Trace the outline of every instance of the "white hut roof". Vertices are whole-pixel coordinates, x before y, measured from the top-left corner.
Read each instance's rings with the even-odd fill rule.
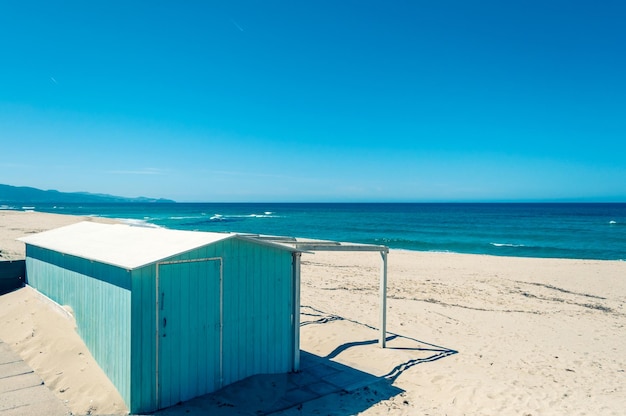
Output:
[[[188,231],[132,226],[124,224],[105,224],[90,222],[81,222],[67,226],[20,238],[18,239],[28,244],[84,258],[129,269],[133,269],[165,259],[185,252],[230,238],[237,237],[248,240],[253,240],[236,234]],[[279,244],[273,244],[259,241],[258,243],[269,245],[292,251],[294,250]]]

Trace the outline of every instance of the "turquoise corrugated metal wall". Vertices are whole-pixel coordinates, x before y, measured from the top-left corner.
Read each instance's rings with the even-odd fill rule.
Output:
[[[216,390],[220,388],[220,309],[219,298],[215,296],[220,290],[221,260],[205,260],[189,262],[159,265],[159,291],[161,295],[158,313],[159,317],[158,387],[159,407],[167,407]]]
[[[131,315],[130,273],[123,269],[33,246],[27,244],[26,253],[27,283],[59,304],[72,306],[79,334],[100,366],[118,390],[126,403],[130,403],[131,391],[130,375],[131,371],[130,341]]]
[[[290,252],[237,240],[231,240],[229,254],[224,260],[224,354],[223,358],[224,366],[223,383],[226,385],[255,374],[288,372],[291,367],[292,334],[291,329],[292,297],[292,257]]]
[[[156,308],[156,266],[154,264],[132,271],[132,305],[131,366],[131,399],[127,403],[132,413],[148,412],[154,410],[157,402],[156,389]]]
[[[234,238],[222,241],[166,260],[183,261],[221,257],[223,266],[223,295],[222,370],[223,386],[255,374],[287,372],[291,370],[293,342],[292,335],[293,288],[291,252]],[[148,412],[156,409],[160,398],[163,405],[169,405],[175,396],[187,398],[188,391],[200,394],[218,389],[207,380],[205,392],[197,390],[197,377],[182,378],[179,385],[163,385],[157,394],[156,302],[155,281],[156,265],[132,271],[132,305],[133,311],[131,412]],[[165,294],[165,304],[176,302],[174,319],[189,322],[188,326],[173,330],[181,339],[176,348],[161,344],[159,353],[160,371],[168,371],[166,365],[181,363],[181,357],[201,357],[207,364],[205,380],[215,377],[215,359],[207,346],[208,341],[200,341],[197,332],[198,325],[215,323],[220,295],[215,286],[203,286],[197,282],[215,272],[204,271],[188,263],[159,266],[159,271],[170,283],[162,283],[159,292],[168,291],[177,292]],[[198,319],[192,314],[207,314],[206,319]],[[165,329],[177,324],[169,320]]]
[[[223,264],[223,386],[255,374],[288,372],[291,367],[291,357],[292,341],[291,337],[292,289],[292,257],[290,252],[237,239],[230,239],[198,251],[201,256],[210,257],[221,253]]]
[[[159,407],[159,401],[167,405],[218,389],[220,375],[224,386],[255,374],[287,372],[291,370],[293,343],[292,335],[293,285],[292,252],[232,238],[166,260],[183,261],[220,257],[222,266],[221,314],[220,309],[220,291],[215,279],[217,259],[204,268],[194,262],[158,266],[163,279],[159,292],[166,291],[165,311],[159,313],[173,318],[163,330],[171,331],[172,342],[157,343],[157,265],[151,265],[131,271],[33,246],[27,245],[27,282],[58,303],[71,306],[75,314],[79,333],[99,364],[116,387],[133,413],[153,411]],[[220,315],[221,315],[222,360],[216,352],[215,327],[220,325]],[[161,374],[160,392],[157,388],[157,357]],[[183,368],[183,374],[176,373],[177,368]],[[204,361],[205,370],[198,371]]]

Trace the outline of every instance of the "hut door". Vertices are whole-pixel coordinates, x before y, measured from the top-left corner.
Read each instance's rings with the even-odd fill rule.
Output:
[[[221,375],[221,301],[221,259],[204,259],[199,260],[158,264],[157,283],[157,315],[158,335],[157,389],[160,409],[220,389]]]

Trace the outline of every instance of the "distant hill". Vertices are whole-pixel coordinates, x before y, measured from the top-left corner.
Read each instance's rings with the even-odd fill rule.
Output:
[[[96,203],[171,203],[176,201],[166,199],[141,197],[132,198],[103,194],[97,194],[85,192],[74,192],[70,193],[53,190],[45,190],[29,187],[17,187],[8,185],[0,184],[0,204],[15,203]]]

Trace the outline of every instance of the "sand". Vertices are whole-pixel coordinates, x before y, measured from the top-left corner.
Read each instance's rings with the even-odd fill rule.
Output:
[[[76,331],[75,322],[71,313],[57,305],[29,286],[11,293],[0,296],[0,338],[9,345],[37,372],[44,382],[67,406],[75,414],[122,414],[128,412],[123,400],[115,388],[95,361]],[[73,216],[13,211],[0,211],[0,261],[23,258],[25,254],[24,243],[15,240],[16,238],[81,221],[93,221],[110,223],[115,221],[102,218]]]
[[[342,352],[334,358],[389,378],[404,393],[373,405],[363,414],[501,415],[623,415],[626,408],[626,309],[626,262],[501,257],[457,254],[392,251],[389,256],[389,295],[388,330],[399,337],[388,343],[389,349],[382,350],[370,345],[353,347]],[[302,304],[325,312],[321,315],[342,317],[325,324],[304,326],[302,330],[302,348],[325,356],[342,343],[376,339],[376,333],[362,324],[378,326],[378,255],[319,253],[306,258],[303,273]],[[350,396],[340,396],[322,411],[333,409],[351,400]],[[320,403],[304,405],[306,411],[323,408]]]
[[[91,221],[103,223],[113,223],[118,221],[106,218],[87,216],[76,216],[6,210],[0,210],[0,260],[23,259],[25,255],[25,248],[24,243],[16,240],[17,238],[82,221]]]
[[[608,261],[519,258],[391,250],[389,257],[388,349],[377,347],[379,318],[378,287],[380,260],[379,253],[319,253],[302,255],[302,284],[301,349],[379,377],[379,382],[353,391],[333,394],[278,413],[285,415],[321,414],[417,415],[623,415],[626,408],[626,262]],[[125,413],[121,400],[77,336],[71,317],[27,287],[0,297],[0,338],[11,345],[75,413]],[[24,253],[20,243],[10,241],[21,235],[83,220],[79,217],[0,211],[0,248],[4,256]],[[238,405],[237,414],[255,414],[255,403],[249,390],[232,388],[225,393]],[[210,414],[230,414],[235,410],[214,407]]]

